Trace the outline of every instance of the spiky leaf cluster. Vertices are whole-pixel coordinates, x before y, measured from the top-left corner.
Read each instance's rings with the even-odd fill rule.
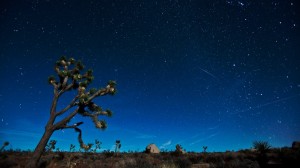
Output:
[[[114,95],[115,95],[117,91],[115,87],[116,87],[116,81],[110,80],[108,83],[107,88],[109,88],[110,92],[109,94]]]
[[[104,120],[100,120],[99,121],[98,116],[102,115],[110,117],[112,116],[112,111],[108,109],[106,110],[102,110],[102,108],[93,102],[89,102],[85,104],[81,104],[79,111],[79,114],[83,115],[81,116],[86,116],[91,118],[94,123],[96,128],[103,129],[105,129],[107,126],[106,122]]]
[[[79,86],[83,87],[87,87],[93,80],[94,79],[93,72],[92,70],[89,70],[84,73],[82,73],[84,66],[81,62],[82,61],[77,61],[73,58],[71,58],[67,59],[67,58],[63,56],[56,63],[54,68],[58,76],[59,80],[57,80],[54,76],[50,76],[48,79],[49,84],[51,84],[55,86],[60,90],[69,89],[73,88],[74,89],[78,89]]]
[[[268,142],[264,141],[254,141],[253,144],[254,149],[255,149],[261,153],[264,153],[268,151],[269,149],[270,151],[271,146]]]

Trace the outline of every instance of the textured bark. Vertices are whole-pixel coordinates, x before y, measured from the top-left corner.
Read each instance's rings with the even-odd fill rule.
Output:
[[[49,140],[54,131],[51,127],[47,127],[41,139],[35,149],[32,156],[26,166],[26,168],[34,168],[38,167],[38,163],[40,159]]]

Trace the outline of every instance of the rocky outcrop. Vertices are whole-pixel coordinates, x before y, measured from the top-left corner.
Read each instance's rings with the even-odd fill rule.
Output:
[[[296,150],[300,149],[300,141],[294,141],[292,144],[292,149],[298,149]]]
[[[146,153],[160,153],[160,151],[156,145],[154,144],[149,144],[146,148]]]

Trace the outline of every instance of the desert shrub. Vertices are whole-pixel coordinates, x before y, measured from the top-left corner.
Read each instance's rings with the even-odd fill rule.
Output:
[[[254,160],[255,156],[256,155],[251,154],[251,153],[247,155],[244,153],[236,153],[236,158],[240,160],[251,159],[249,160]]]
[[[174,161],[176,165],[180,168],[188,168],[192,166],[192,162],[187,158],[178,158],[178,159]]]
[[[142,153],[131,153],[130,155],[134,156],[135,157],[140,157],[138,156]]]
[[[164,150],[160,152],[160,155],[165,156],[170,154],[171,153],[165,150]]]
[[[245,159],[252,160],[256,160],[257,157],[256,154],[252,153],[246,154],[243,153],[237,157],[241,160],[247,160]]]
[[[165,163],[161,164],[160,168],[177,168],[179,167],[174,164],[176,163],[170,162],[169,163]]]
[[[213,154],[215,155],[208,155],[204,161],[204,162],[209,163],[210,163],[211,167],[216,168],[223,168],[225,163],[221,155],[217,154]]]
[[[227,152],[225,153],[224,154],[223,158],[225,162],[228,162],[235,159],[237,157],[233,154],[235,153]]]
[[[300,162],[299,164],[300,156],[300,150],[299,150],[284,149],[279,152],[278,156],[281,160],[283,164],[288,165],[298,165],[300,168]]]
[[[182,155],[184,155],[180,152],[176,151],[172,151],[171,153],[170,151],[170,155],[174,157],[178,157]]]
[[[12,167],[17,167],[18,165],[18,164],[15,160],[11,159],[7,158],[9,159],[1,160],[0,161],[0,167],[6,168],[7,166],[7,168]]]
[[[91,156],[91,153],[89,152],[83,152],[82,154],[82,158],[87,159]]]
[[[125,167],[126,168],[155,168],[158,166],[153,165],[148,159],[140,157],[136,157],[138,158],[135,158],[135,162],[126,162]]]
[[[4,154],[0,154],[0,159],[4,159],[8,158],[8,155]]]
[[[21,153],[22,151],[22,150],[18,148],[14,150],[16,151],[14,152],[18,152]]]
[[[111,167],[111,165],[107,164],[109,163],[104,162],[101,160],[95,160],[93,163],[94,167],[99,168],[104,168]]]
[[[239,165],[241,165],[240,161],[236,159],[234,160],[231,159],[231,160],[225,162],[224,168],[240,168],[241,166]]]
[[[196,164],[202,162],[203,162],[203,158],[199,155],[194,154],[192,155],[191,155],[188,157],[192,164]]]
[[[246,159],[247,160],[243,160],[233,159],[235,160],[231,160],[224,165],[224,168],[260,168],[259,164],[258,163],[258,162]]]
[[[104,151],[103,152],[104,156],[107,158],[113,157],[114,156],[114,152],[106,150]]]
[[[264,141],[254,141],[253,144],[254,150],[255,148],[258,152],[262,153],[265,153],[270,150],[271,146],[268,142]]]
[[[48,153],[48,154],[43,156],[42,158],[46,159],[57,160],[63,160],[65,156],[66,155],[62,152],[56,152],[54,153]]]
[[[249,168],[260,168],[260,166],[257,161],[249,160],[250,159],[247,159],[243,160],[239,162],[241,164],[238,166],[242,167]]]
[[[58,152],[58,157],[55,159],[62,160],[65,158],[65,153],[63,152]]]
[[[39,168],[46,168],[50,161],[49,162],[45,160],[41,160],[39,166]]]
[[[167,162],[173,161],[173,157],[169,154],[165,154],[163,155],[159,155],[161,156],[161,160]]]

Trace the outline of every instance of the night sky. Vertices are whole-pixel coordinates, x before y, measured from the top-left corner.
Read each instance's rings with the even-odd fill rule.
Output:
[[[85,122],[81,127],[85,143],[94,143],[95,138],[102,142],[102,150],[113,150],[116,139],[121,141],[121,151],[143,151],[148,144],[155,143],[161,150],[175,150],[175,145],[180,143],[185,150],[199,152],[203,150],[202,146],[208,146],[207,152],[217,151],[236,150],[250,148],[255,140],[267,141],[274,147],[291,146],[292,142],[300,139],[300,97],[299,12],[299,4],[294,0],[159,0],[96,0],[92,1],[84,0],[1,0],[0,5],[0,72],[1,79],[0,96],[0,144],[9,140],[10,144],[6,149],[10,148],[23,150],[34,149],[42,134],[48,118],[53,94],[53,87],[47,83],[48,76],[55,74],[53,67],[57,59],[64,55],[81,60],[87,69],[93,68],[95,79],[91,87],[105,87],[108,80],[116,80],[118,92],[115,96],[102,96],[95,101],[102,107],[111,109],[114,113],[112,118],[102,117],[108,122],[108,128],[104,131],[96,129],[90,119],[77,116],[70,123]],[[76,132],[71,129],[55,132],[51,139],[57,140],[56,147],[68,151],[71,143],[79,149]],[[72,98],[74,94],[70,93],[60,99],[58,109],[63,108]]]

